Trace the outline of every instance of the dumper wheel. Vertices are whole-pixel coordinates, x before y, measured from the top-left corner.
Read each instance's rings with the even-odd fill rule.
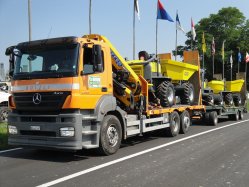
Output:
[[[159,99],[160,99],[160,103],[162,107],[169,107],[173,105],[174,105],[175,99],[175,94],[174,87],[172,83],[168,81],[164,81],[157,87],[156,92],[156,94]]]
[[[116,116],[112,115],[109,115],[105,116],[101,124],[100,135],[100,139],[98,152],[102,155],[109,155],[113,154],[117,152],[121,144],[122,136],[122,128],[120,122]]]
[[[223,103],[223,97],[219,94],[214,94],[214,104],[217,105],[223,105],[224,101]]]
[[[235,106],[240,106],[242,104],[241,95],[239,94],[234,94],[233,97],[233,101]]]
[[[193,104],[194,100],[194,89],[193,84],[192,84],[188,82],[184,83],[180,86],[183,87],[184,91],[183,92],[181,96],[180,94],[181,104],[184,104],[188,105]]]
[[[211,113],[210,111],[209,117],[209,121],[210,125],[215,126],[218,124],[218,116],[216,111],[212,111]]]
[[[180,133],[182,134],[186,134],[188,131],[191,124],[191,121],[189,112],[186,110],[185,111],[181,113],[180,118]]]
[[[8,115],[9,111],[9,108],[7,107],[0,107],[0,122],[7,122]]]
[[[214,104],[214,97],[212,93],[206,93],[202,95],[203,104],[204,104],[208,106],[209,106]]]
[[[179,114],[175,111],[171,113],[170,116],[169,120],[170,122],[170,126],[171,127],[167,128],[167,133],[166,131],[167,136],[174,137],[178,135],[180,130],[180,118]]]
[[[224,98],[224,101],[226,105],[232,105],[233,103],[233,98],[232,93],[227,93]]]

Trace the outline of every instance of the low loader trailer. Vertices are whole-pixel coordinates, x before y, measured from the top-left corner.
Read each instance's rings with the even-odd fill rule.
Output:
[[[198,118],[205,108],[201,103],[200,82],[200,67],[191,78],[195,81],[195,98],[192,105],[176,104],[174,97],[173,104],[167,105],[172,99],[169,91],[163,89],[165,85],[169,85],[170,79],[158,73],[152,82],[133,70],[106,37],[95,34],[80,37],[66,37],[26,42],[6,48],[6,53],[9,57],[12,94],[9,99],[9,104],[11,111],[8,118],[8,130],[9,134],[8,141],[9,145],[16,145],[26,147],[34,147],[40,149],[52,149],[72,151],[95,148],[105,155],[113,154],[118,151],[122,141],[132,136],[141,135],[147,132],[162,129],[170,136],[176,136],[179,132],[184,133],[188,131],[192,118]],[[186,59],[195,63],[199,67],[199,55],[195,52],[186,52]]]

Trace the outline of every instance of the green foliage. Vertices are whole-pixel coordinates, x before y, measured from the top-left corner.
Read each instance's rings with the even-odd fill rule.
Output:
[[[7,142],[7,123],[0,123],[0,150],[3,149],[7,148],[8,143]]]
[[[225,45],[225,68],[227,75],[227,80],[231,79],[230,78],[230,64],[229,59],[231,54],[233,54],[233,78],[235,78],[235,74],[238,70],[238,52],[240,48],[242,55],[242,59],[245,55],[245,51],[249,50],[249,20],[246,20],[243,14],[237,8],[231,7],[226,8],[222,8],[217,14],[211,14],[208,18],[204,18],[200,20],[198,24],[195,25],[197,36],[195,41],[191,41],[192,36],[190,31],[186,34],[188,38],[186,42],[185,41],[186,46],[182,46],[178,47],[179,53],[181,55],[183,50],[191,50],[191,42],[192,44],[192,49],[198,49],[202,55],[202,34],[204,31],[207,47],[207,51],[205,55],[205,67],[207,71],[205,78],[212,79],[212,62],[211,47],[212,39],[214,36],[216,48],[215,59],[215,73],[222,73],[222,63],[221,50],[223,41],[226,40]],[[244,71],[244,64],[240,64],[240,71]]]

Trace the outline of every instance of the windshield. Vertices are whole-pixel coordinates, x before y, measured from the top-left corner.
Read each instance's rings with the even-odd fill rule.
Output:
[[[16,60],[13,78],[18,80],[22,79],[45,78],[68,77],[76,75],[77,71],[78,47],[78,45],[74,45],[56,46],[50,47],[52,46],[47,46],[42,48],[25,50],[25,49],[18,50],[15,52]]]

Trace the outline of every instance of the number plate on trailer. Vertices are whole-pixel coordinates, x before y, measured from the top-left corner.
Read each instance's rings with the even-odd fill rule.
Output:
[[[30,130],[39,131],[40,130],[40,126],[30,126]]]

